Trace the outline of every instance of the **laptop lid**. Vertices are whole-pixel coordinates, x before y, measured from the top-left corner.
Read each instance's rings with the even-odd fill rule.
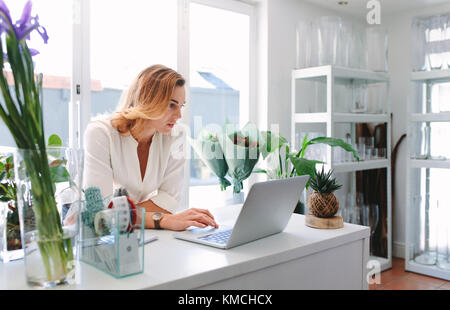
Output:
[[[299,200],[304,189],[309,176],[302,176],[284,179],[261,182],[253,184],[247,196],[241,211],[234,226],[226,247],[229,248],[274,234],[282,231],[286,226]]]

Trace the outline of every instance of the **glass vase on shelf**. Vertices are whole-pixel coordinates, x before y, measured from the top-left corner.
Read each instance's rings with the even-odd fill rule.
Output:
[[[427,28],[424,20],[418,18],[414,18],[412,22],[412,49],[413,53],[412,66],[413,71],[423,71],[427,70],[426,43],[426,32]]]
[[[444,49],[443,51],[442,31],[443,33],[442,24],[443,18],[439,15],[430,18],[427,22],[427,48],[426,48],[429,65],[431,70],[438,70],[442,68],[443,64],[443,55]]]
[[[301,20],[297,23],[296,32],[296,47],[297,47],[296,51],[297,57],[296,68],[300,69],[303,68],[309,67],[311,63],[311,46],[312,26],[311,22],[307,20]]]
[[[367,62],[368,70],[380,72],[388,72],[388,64],[387,60],[388,50],[388,40],[387,29],[379,26],[366,27],[366,37],[367,47],[366,51],[367,55]]]
[[[340,17],[336,16],[323,16],[318,19],[319,38],[318,43],[319,61],[319,65],[337,65],[337,58],[339,47],[340,42],[339,37],[342,21]]]
[[[414,260],[416,263],[424,265],[434,265],[436,262],[436,236],[433,229],[432,224],[435,225],[436,208],[438,204],[438,200],[431,200],[429,194],[425,194],[424,196],[415,196],[412,201],[414,208],[417,212],[415,233]]]
[[[57,285],[74,283],[75,279],[77,260],[77,245],[79,229],[78,221],[80,205],[83,159],[83,151],[71,148],[57,147],[47,147],[46,151],[18,149],[15,158],[15,176],[17,188],[17,199],[19,210],[22,241],[24,249],[25,272],[27,283],[33,286],[49,287]]]
[[[448,207],[448,202],[441,199],[437,209],[438,214],[437,215],[437,261],[436,265],[440,268],[446,270],[450,270],[450,226],[449,222],[450,216],[450,210]]]
[[[363,113],[367,112],[367,83],[363,81],[354,81],[353,84],[353,95],[351,111],[353,113]]]

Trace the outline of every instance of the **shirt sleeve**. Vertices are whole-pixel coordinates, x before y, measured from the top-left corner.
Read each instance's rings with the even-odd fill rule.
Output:
[[[110,155],[110,138],[106,129],[101,124],[95,123],[90,123],[87,127],[84,136],[84,155],[85,153],[84,162],[84,188],[93,187],[98,187],[101,191],[103,197],[111,196],[113,192],[113,174]]]
[[[184,178],[184,170],[187,148],[186,139],[186,130],[181,130],[178,136],[174,139],[170,146],[170,153],[168,162],[163,179],[158,189],[157,195],[153,196],[151,199],[156,205],[172,213],[178,212],[184,209],[180,204],[181,194],[183,190]]]

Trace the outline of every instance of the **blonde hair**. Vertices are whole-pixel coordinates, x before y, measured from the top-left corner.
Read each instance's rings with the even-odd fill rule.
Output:
[[[153,120],[161,118],[167,109],[170,102],[170,98],[176,86],[184,86],[185,82],[184,78],[177,72],[169,68],[162,65],[154,65],[142,70],[129,87],[125,102],[119,109],[114,112],[111,121],[111,125],[122,135],[129,135],[131,129],[140,130],[143,126],[145,120]]]

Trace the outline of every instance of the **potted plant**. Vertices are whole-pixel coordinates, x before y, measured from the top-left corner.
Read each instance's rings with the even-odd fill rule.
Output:
[[[336,183],[336,179],[332,177],[333,170],[325,172],[323,166],[321,171],[315,171],[314,177],[310,179],[310,185],[313,191],[308,199],[309,211],[315,216],[321,218],[326,218],[333,217],[337,212],[339,208],[339,203],[338,199],[334,196],[334,191],[340,188],[342,185]]]
[[[306,135],[302,142],[300,150],[292,152],[288,142],[282,135],[276,135],[268,130],[260,133],[264,144],[260,148],[263,159],[266,159],[267,169],[255,169],[254,173],[264,173],[271,179],[277,179],[305,175],[311,176],[306,185],[307,190],[313,177],[315,176],[317,164],[323,164],[323,162],[317,160],[304,158],[307,149],[310,145],[317,144],[325,144],[331,147],[339,147],[350,153],[359,161],[356,151],[347,143],[341,139],[328,137],[319,137],[311,139]],[[303,203],[299,200],[294,212],[304,214],[305,212]]]

